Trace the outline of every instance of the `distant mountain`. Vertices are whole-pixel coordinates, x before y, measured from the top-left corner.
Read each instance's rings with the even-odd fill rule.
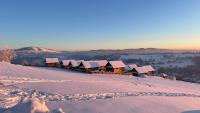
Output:
[[[15,49],[16,52],[20,52],[33,53],[58,53],[61,52],[56,50],[44,48],[38,47],[22,47],[24,48]]]
[[[16,49],[14,50],[18,53],[31,53],[35,54],[34,53],[38,54],[38,53],[61,54],[67,54],[65,53],[72,55],[70,54],[75,55],[93,55],[91,56],[98,55],[107,55],[116,54],[120,55],[125,54],[148,54],[165,53],[176,53],[193,52],[198,52],[200,51],[188,50],[179,50],[167,49],[151,48],[146,48],[130,49],[102,49],[96,50],[80,51],[60,51],[52,49],[45,48],[39,47],[24,47],[22,48]]]
[[[105,53],[110,54],[147,54],[162,53],[177,53],[192,52],[196,52],[198,51],[190,50],[180,50],[168,49],[152,48],[139,48],[137,49],[119,49],[113,50],[109,49],[109,50],[104,49],[96,50],[86,51],[84,52],[93,53],[100,54],[102,53],[107,54]]]

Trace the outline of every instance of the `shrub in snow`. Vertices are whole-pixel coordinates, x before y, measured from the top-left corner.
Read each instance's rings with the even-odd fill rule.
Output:
[[[0,53],[0,61],[11,62],[14,58],[16,56],[14,50],[10,49],[3,49],[5,50],[1,50]]]

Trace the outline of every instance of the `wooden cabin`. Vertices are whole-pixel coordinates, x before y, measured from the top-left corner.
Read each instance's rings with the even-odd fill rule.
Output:
[[[71,60],[62,60],[61,63],[62,67],[67,68],[71,67],[70,66],[70,61],[73,61]]]
[[[130,64],[127,66],[131,69],[129,70],[134,70],[132,69],[139,67],[135,64]]]
[[[99,71],[103,71],[101,72],[106,71],[106,66],[108,62],[107,60],[96,60],[91,62],[95,62],[99,65],[98,70]]]
[[[106,65],[106,71],[108,72],[112,72],[116,74],[120,74],[124,73],[124,68],[127,66],[121,61],[109,61]]]
[[[125,72],[132,72],[133,69],[137,67],[139,67],[135,64],[128,64],[130,65],[126,65],[125,70]]]
[[[132,71],[133,75],[138,76],[145,75],[152,76],[153,75],[155,70],[154,69],[152,66],[148,65],[147,66],[137,67],[133,68]]]
[[[45,61],[45,65],[49,67],[56,67],[60,66],[60,63],[58,58],[46,58]]]
[[[151,75],[150,76],[154,74],[155,70],[151,65],[145,65],[147,66],[142,66],[148,71],[147,75]]]
[[[81,71],[91,73],[93,71],[98,71],[99,67],[100,67],[98,63],[93,61],[82,61],[79,66],[79,68]]]

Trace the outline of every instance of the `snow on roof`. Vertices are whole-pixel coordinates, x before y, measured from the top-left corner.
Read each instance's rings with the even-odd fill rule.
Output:
[[[114,68],[118,68],[125,67],[127,66],[121,61],[109,61],[110,65]]]
[[[139,67],[135,64],[131,64],[127,66],[132,70],[137,67]]]
[[[100,67],[105,66],[107,66],[105,65],[109,62],[106,60],[97,60],[93,61],[90,62],[96,62]]]
[[[146,70],[150,72],[151,71],[155,71],[155,70],[151,65],[142,66],[147,69]]]
[[[140,74],[142,74],[150,72],[150,71],[154,71],[153,67],[149,65],[145,66],[139,67],[137,67],[134,69]]]
[[[99,67],[106,66],[106,64],[109,62],[106,60],[95,60],[93,61],[82,61],[82,63],[85,69],[86,68],[95,68]]]
[[[95,68],[100,67],[98,63],[93,61],[82,61],[82,63],[85,69],[86,68]]]
[[[148,69],[147,71],[146,68],[142,67],[138,67],[134,69],[140,74],[143,74],[148,73]]]
[[[73,61],[71,60],[62,60],[62,65],[67,66],[69,65],[70,61]]]
[[[57,58],[46,58],[45,61],[47,63],[59,63],[59,59]]]
[[[72,60],[70,61],[72,65],[72,67],[76,67],[79,66],[82,61],[85,61],[83,60]]]

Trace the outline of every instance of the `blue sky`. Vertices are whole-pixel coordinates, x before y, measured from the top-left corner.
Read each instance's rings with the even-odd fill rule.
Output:
[[[63,50],[79,50],[102,49],[113,49],[136,48],[149,48],[147,47],[178,49],[200,49],[200,0],[0,0],[0,48],[8,47],[17,48],[27,46],[37,46]]]

